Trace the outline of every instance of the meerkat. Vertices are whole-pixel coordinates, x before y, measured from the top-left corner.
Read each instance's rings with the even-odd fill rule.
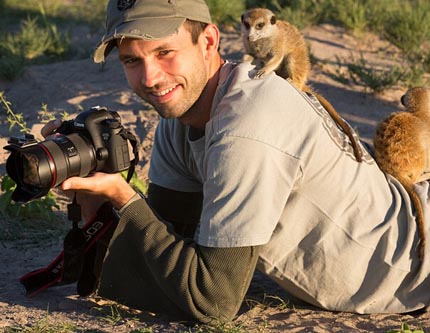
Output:
[[[414,184],[422,181],[430,179],[430,88],[417,87],[409,90],[406,93],[401,99],[401,103],[405,106],[407,111],[393,113],[378,125],[374,139],[375,159],[381,170],[397,179],[403,186],[408,193],[415,208],[417,216],[417,221],[420,238],[420,247],[419,252],[421,260],[423,258],[426,239],[425,238],[424,216],[422,204],[414,188]]]
[[[358,142],[351,128],[337,112],[329,101],[306,85],[308,75],[311,69],[310,57],[304,37],[295,26],[285,21],[278,20],[273,12],[267,9],[261,8],[254,8],[246,11],[241,17],[242,24],[241,29],[243,42],[246,53],[252,57],[252,61],[256,66],[254,79],[260,78],[272,71],[285,79],[290,79],[295,86],[303,92],[313,94],[327,111],[334,121],[350,139],[354,152],[355,157],[358,162],[362,162],[362,152]],[[247,57],[246,61],[251,60]]]

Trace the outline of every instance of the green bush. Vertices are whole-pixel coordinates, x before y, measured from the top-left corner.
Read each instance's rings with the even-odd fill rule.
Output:
[[[366,1],[345,0],[340,2],[338,1],[333,1],[331,7],[332,5],[332,14],[334,19],[340,23],[345,27],[355,33],[361,33],[366,30],[368,22],[368,17],[366,9],[367,7]]]
[[[288,1],[273,1],[270,7],[274,7],[272,9],[280,19],[285,20],[297,26],[299,29],[319,23],[325,19],[325,14],[327,11],[326,7],[330,4],[326,2],[313,1],[309,1],[291,0],[286,5],[282,5]]]
[[[240,0],[206,0],[208,6],[210,10],[213,21],[218,24],[230,24],[235,23],[240,21],[241,14],[242,14],[245,8],[244,2]]]
[[[7,49],[13,55],[21,56],[27,60],[33,60],[45,55],[62,55],[67,48],[67,46],[57,31],[55,27],[49,28],[39,26],[37,18],[28,18],[22,22],[20,31],[17,33],[10,33],[5,35],[3,42],[3,48]]]
[[[29,18],[21,22],[21,26],[19,31],[15,33],[8,33],[0,38],[0,74],[2,78],[11,80],[19,75],[26,64],[33,63],[42,63],[54,59],[62,59],[68,53],[70,43],[69,38],[60,33],[56,26],[45,21],[41,25],[37,18]]]
[[[385,22],[383,35],[393,44],[403,51],[406,54],[413,57],[421,53],[423,44],[430,39],[430,5],[428,1],[412,1],[402,3],[394,10],[390,12],[388,17]]]
[[[347,64],[347,66],[350,76],[354,83],[361,85],[367,89],[371,90],[373,92],[381,92],[385,89],[389,88],[397,84],[401,80],[402,80],[405,74],[403,69],[399,66],[394,66],[387,70],[378,70],[367,64],[362,55],[359,60],[355,63],[351,63]]]

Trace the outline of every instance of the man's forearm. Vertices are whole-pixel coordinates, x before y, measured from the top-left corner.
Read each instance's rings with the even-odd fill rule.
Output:
[[[149,307],[171,312],[176,308],[178,313],[182,313],[192,318],[205,322],[211,319],[230,320],[237,313],[252,277],[258,256],[258,247],[224,248],[208,248],[197,245],[191,239],[183,238],[174,232],[170,225],[159,221],[143,199],[132,203],[127,209],[121,219],[120,224],[112,240],[109,252],[105,261],[100,288],[100,295],[116,299],[121,299],[135,306]],[[136,286],[128,283],[124,270],[128,270],[127,266],[132,266],[132,274],[138,275]],[[125,266],[123,260],[129,260],[130,256],[135,258]],[[120,284],[128,285],[128,289]],[[128,295],[120,295],[128,292]]]

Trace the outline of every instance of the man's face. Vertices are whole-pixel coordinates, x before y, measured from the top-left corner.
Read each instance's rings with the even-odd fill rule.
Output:
[[[195,46],[192,42],[190,32],[182,26],[178,32],[164,39],[155,41],[147,41],[136,39],[124,39],[118,42],[119,58],[122,63],[129,83],[133,90],[143,99],[152,105],[163,118],[180,118],[190,109],[200,96],[208,80],[208,68],[205,59],[205,41],[201,35],[198,42]]]

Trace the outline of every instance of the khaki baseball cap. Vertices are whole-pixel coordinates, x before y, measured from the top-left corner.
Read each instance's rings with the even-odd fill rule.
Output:
[[[94,62],[99,63],[104,61],[106,57],[116,44],[115,39],[120,38],[136,38],[146,40],[158,40],[171,35],[184,23],[186,19],[207,23],[211,23],[211,18],[208,7],[204,0],[109,0],[107,7],[106,32],[96,49],[93,56]]]

